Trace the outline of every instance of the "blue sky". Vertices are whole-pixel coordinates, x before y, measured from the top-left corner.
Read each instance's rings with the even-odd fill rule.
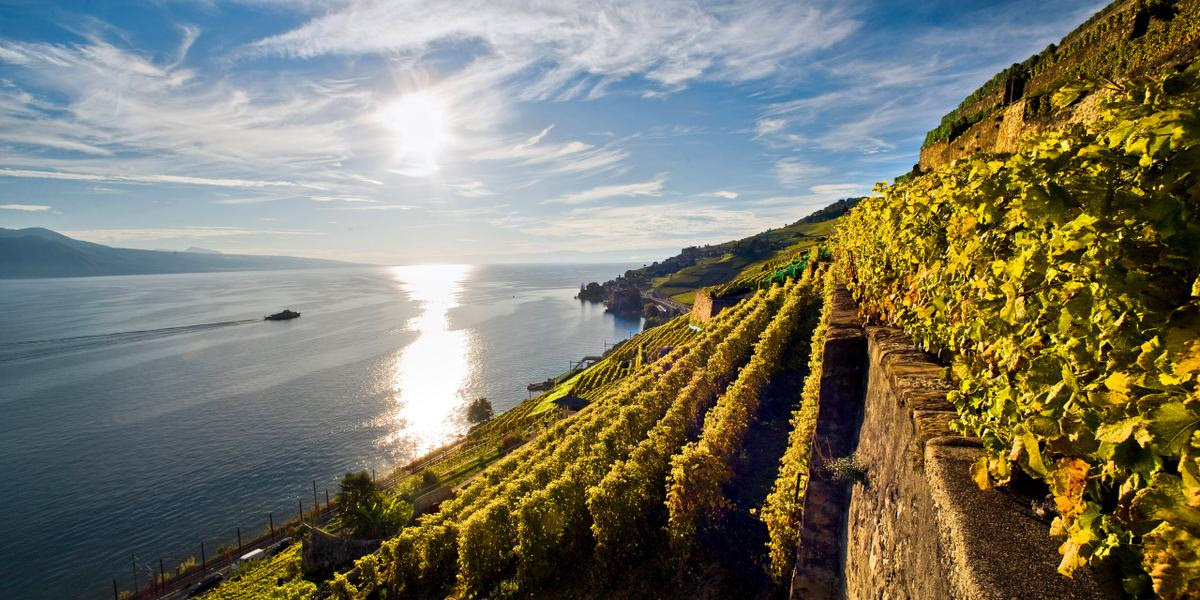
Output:
[[[44,226],[87,240],[128,247],[175,249],[197,246],[229,252],[290,254],[394,264],[439,261],[654,259],[688,245],[725,241],[788,223],[843,196],[858,195],[912,167],[924,133],[980,83],[1059,38],[1106,3],[1092,0],[877,2],[799,0],[703,3],[685,1],[411,2],[285,0],[50,3],[0,0],[0,227]]]

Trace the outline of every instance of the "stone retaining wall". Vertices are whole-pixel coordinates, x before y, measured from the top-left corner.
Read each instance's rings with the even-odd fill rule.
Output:
[[[855,452],[867,469],[866,483],[855,486],[850,501],[843,567],[848,598],[1068,599],[1106,597],[1090,572],[1081,571],[1071,580],[1057,573],[1058,543],[1049,537],[1047,524],[1033,516],[1030,501],[1001,490],[981,491],[970,478],[970,465],[984,453],[977,440],[953,434],[948,425],[956,413],[946,398],[947,387],[944,370],[928,355],[917,349],[899,329],[867,326],[868,372],[863,420]]]
[[[850,303],[840,291],[831,318],[822,382],[819,420],[814,445],[814,466],[824,459],[854,454],[866,470],[863,482],[838,485],[814,467],[792,585],[792,598],[913,599],[939,598],[996,599],[1106,598],[1116,596],[1104,590],[1090,571],[1080,570],[1072,580],[1057,573],[1058,543],[1048,535],[1048,525],[1033,515],[1029,500],[1002,490],[981,491],[970,478],[970,466],[983,452],[978,440],[954,434],[948,427],[956,413],[946,398],[948,388],[943,368],[895,327],[859,327]],[[831,346],[853,338],[855,328],[866,341],[855,366],[854,353],[831,351]],[[849,443],[845,443],[838,421],[843,429],[850,423]],[[833,551],[839,553],[838,562],[830,564]]]
[[[332,569],[349,564],[353,560],[378,549],[381,544],[381,540],[360,540],[335,535],[313,526],[307,526],[307,531],[302,540],[302,566],[305,573],[327,572]]]

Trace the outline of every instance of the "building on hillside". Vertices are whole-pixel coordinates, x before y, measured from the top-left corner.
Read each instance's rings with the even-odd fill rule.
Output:
[[[706,322],[715,316],[723,309],[736,304],[750,295],[750,293],[737,294],[721,297],[713,298],[707,290],[701,290],[696,294],[691,313],[693,320],[700,322]]]
[[[563,412],[564,416],[569,416],[581,410],[589,404],[589,400],[573,395],[565,395],[552,402]]]

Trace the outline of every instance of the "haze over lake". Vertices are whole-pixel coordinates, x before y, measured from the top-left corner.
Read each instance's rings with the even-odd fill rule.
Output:
[[[603,306],[573,300],[580,282],[609,279],[631,265],[426,266],[0,281],[0,407],[4,422],[0,445],[0,477],[21,495],[1,516],[0,598],[106,598],[115,576],[128,588],[132,552],[146,581],[162,557],[168,569],[206,544],[210,556],[241,527],[245,537],[264,529],[268,512],[279,522],[295,516],[298,498],[311,507],[313,479],[334,494],[337,477],[351,469],[374,468],[381,474],[465,430],[460,407],[465,400],[488,396],[499,413],[527,397],[524,385],[563,372],[570,360],[601,353],[605,343],[629,336],[641,323],[605,314]],[[263,323],[261,316],[288,307],[303,313],[300,320]]]

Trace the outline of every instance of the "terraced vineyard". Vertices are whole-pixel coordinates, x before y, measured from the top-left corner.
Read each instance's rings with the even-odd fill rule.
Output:
[[[769,258],[750,265],[728,281],[722,284],[713,286],[705,290],[713,297],[718,298],[743,293],[763,287],[764,283],[769,281],[777,272],[791,265],[803,262],[806,265],[812,261],[814,249],[819,248],[821,243],[820,239],[815,238],[797,243],[782,250]],[[779,276],[776,281],[785,280],[786,276]]]
[[[391,597],[488,597],[527,596],[558,590],[585,596],[646,597],[680,585],[680,574],[700,568],[744,586],[748,564],[757,595],[770,594],[777,584],[768,579],[768,530],[759,521],[729,564],[729,553],[712,548],[733,515],[740,520],[761,509],[787,440],[779,440],[750,501],[724,492],[745,484],[744,448],[749,430],[767,420],[784,424],[799,399],[798,388],[781,396],[767,385],[787,369],[794,380],[801,377],[822,297],[821,257],[814,250],[820,238],[805,237],[734,274],[719,289],[758,291],[705,323],[694,323],[687,313],[620,343],[587,370],[567,375],[552,389],[473,429],[457,443],[435,451],[384,480],[394,493],[413,497],[431,488],[428,479],[457,488],[455,496],[434,513],[422,516],[377,551],[312,589],[295,568],[260,567],[219,588],[223,592],[273,590],[294,598],[322,597],[363,598],[374,592]],[[570,393],[591,403],[577,414],[564,418],[551,402]],[[578,572],[565,580],[557,565],[575,564]],[[759,400],[776,394],[770,415]],[[803,228],[824,231],[832,225],[823,221]],[[611,578],[613,566],[627,576]],[[804,267],[780,271],[801,261]]]
[[[683,315],[624,342],[603,359],[581,374],[570,388],[570,393],[591,400],[598,398],[623,378],[646,364],[661,357],[677,346],[685,344],[697,335],[697,330],[692,328],[688,315]]]
[[[631,339],[595,366],[565,384],[594,399],[577,415],[559,420],[468,482],[436,513],[425,515],[344,573],[326,582],[322,594],[359,598],[386,590],[387,597],[526,596],[550,589],[584,591],[593,597],[605,589],[615,595],[640,596],[657,586],[675,585],[679,569],[698,565],[720,572],[722,566],[704,549],[704,533],[720,525],[722,512],[736,509],[721,492],[734,479],[745,429],[758,420],[759,395],[783,363],[779,354],[798,350],[804,354],[820,303],[820,282],[810,276],[759,292],[698,328],[690,327],[686,315]],[[680,498],[695,496],[694,479],[681,478],[678,466],[700,457],[714,476],[704,480],[703,502],[689,504],[690,530],[699,534],[684,552],[662,535],[669,518],[678,521]],[[629,576],[613,579],[600,566],[623,565]],[[747,552],[765,557],[765,535]],[[560,567],[565,564],[575,565],[568,577]]]
[[[786,264],[831,233],[842,210],[852,205],[857,199],[847,199],[831,205],[833,211],[823,210],[785,227],[767,231],[752,237],[721,245],[728,250],[719,256],[702,259],[695,264],[665,276],[656,277],[650,282],[656,293],[686,304],[691,304],[697,291],[706,287],[724,288],[735,285],[742,289],[754,289],[757,282],[750,283],[757,276]],[[755,239],[771,250],[755,250]]]

